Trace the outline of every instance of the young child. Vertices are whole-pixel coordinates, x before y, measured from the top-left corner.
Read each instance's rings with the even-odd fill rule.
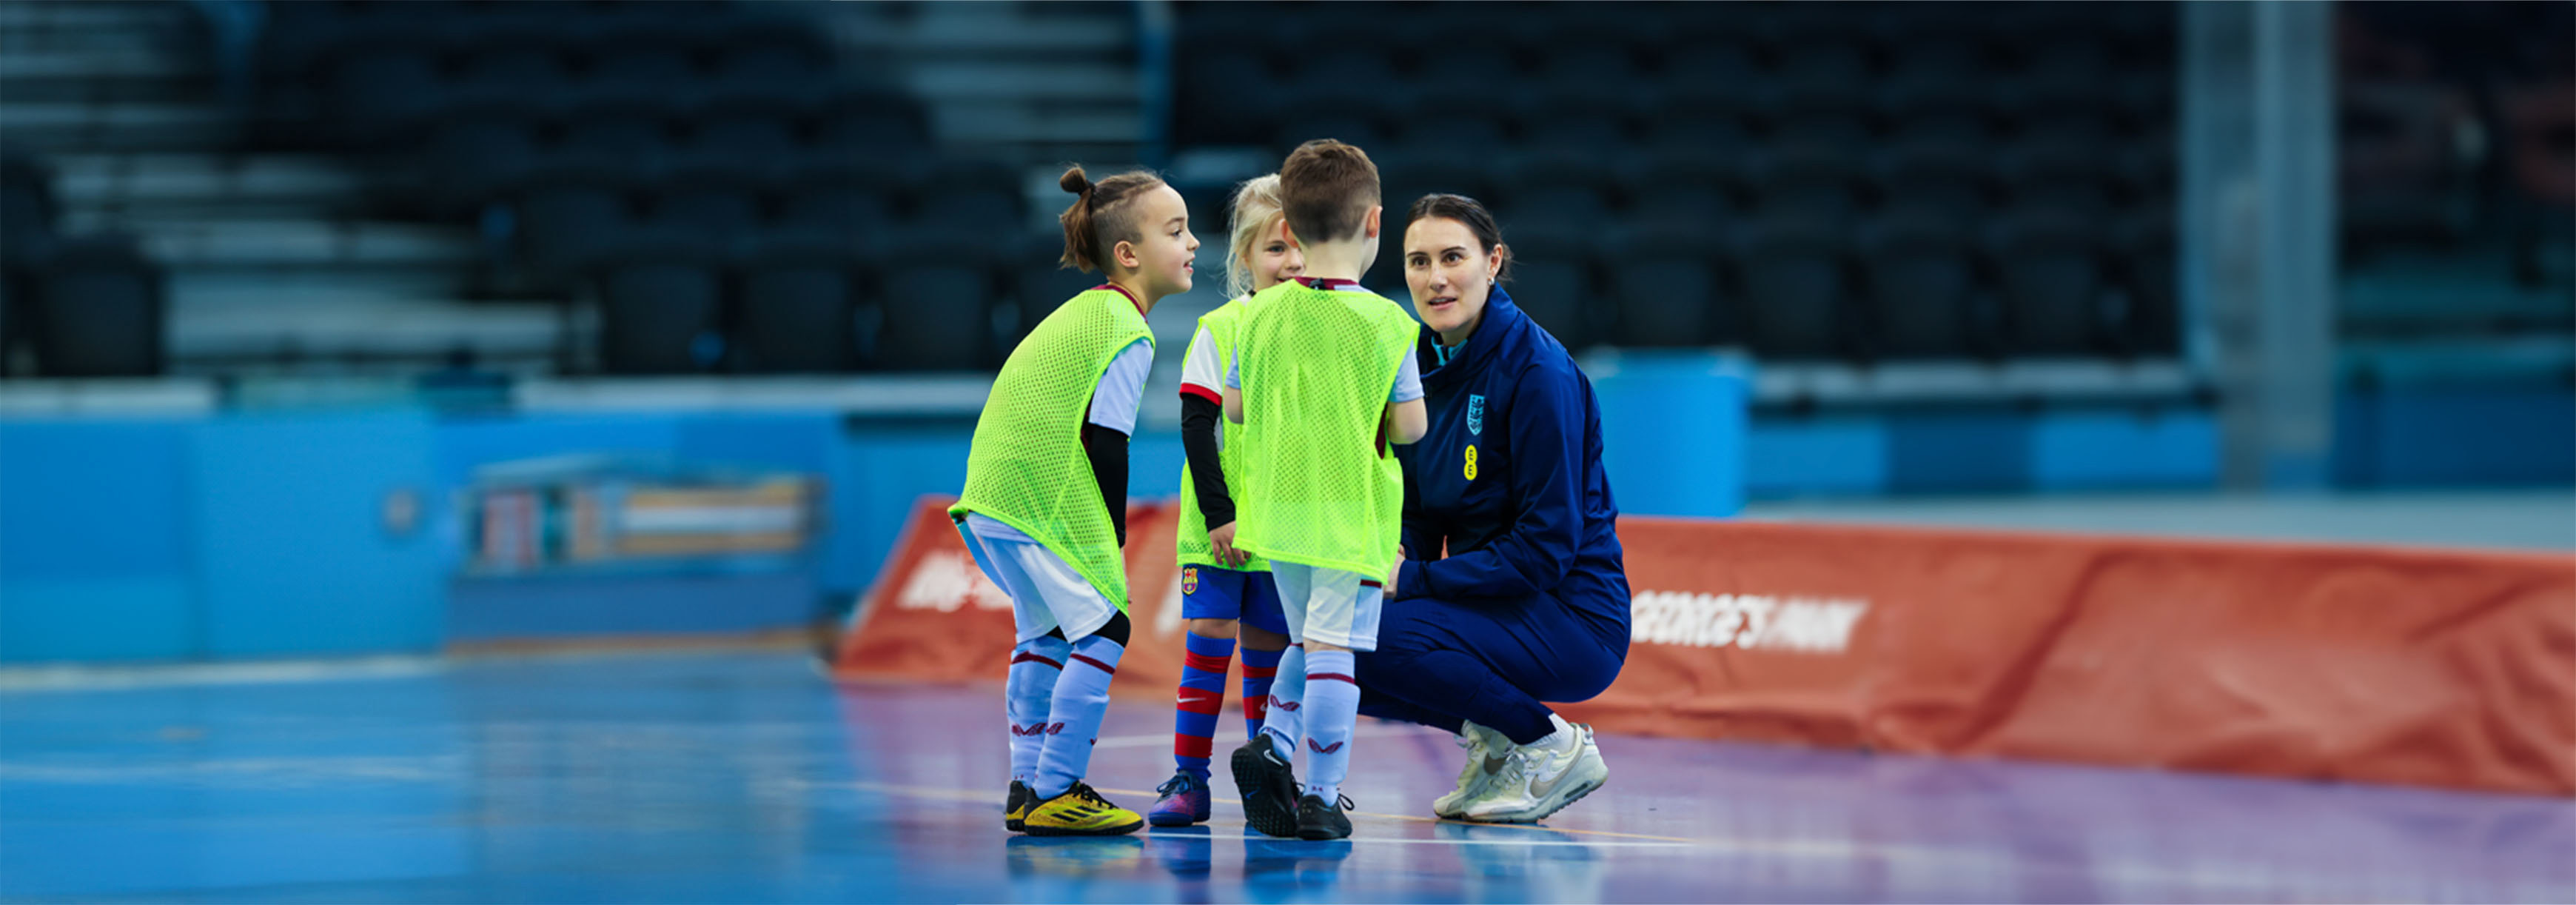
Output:
[[[1248,738],[1261,733],[1267,700],[1288,631],[1268,563],[1234,548],[1236,500],[1242,470],[1240,429],[1221,419],[1223,379],[1234,356],[1244,298],[1302,272],[1302,253],[1286,239],[1276,174],[1247,181],[1236,193],[1231,213],[1227,287],[1232,300],[1202,317],[1185,357],[1181,391],[1183,443],[1186,457],[1177,545],[1187,623],[1185,660],[1176,705],[1174,777],[1157,789],[1161,796],[1146,816],[1154,826],[1188,826],[1210,818],[1208,784],[1213,737],[1229,661],[1239,634],[1244,668],[1241,693]]]
[[[952,512],[979,566],[1012,600],[1017,634],[1006,685],[1006,705],[1013,735],[1006,827],[1036,835],[1112,835],[1133,832],[1144,824],[1138,814],[1112,805],[1082,781],[1106,705],[1108,688],[1130,635],[1124,566],[1127,452],[1154,347],[1145,315],[1159,299],[1190,289],[1196,240],[1188,230],[1186,206],[1179,194],[1151,173],[1129,172],[1093,184],[1079,166],[1066,171],[1059,184],[1079,197],[1060,217],[1065,237],[1064,265],[1105,274],[1109,282],[1061,304],[1014,349],[993,384],[973,436],[965,488]]]
[[[1400,306],[1361,288],[1355,279],[1376,259],[1381,227],[1380,185],[1376,168],[1357,147],[1325,138],[1307,143],[1288,156],[1279,173],[1286,232],[1304,254],[1305,274],[1255,295],[1246,308],[1224,402],[1227,418],[1242,425],[1245,466],[1235,545],[1270,560],[1294,643],[1272,690],[1274,709],[1261,735],[1233,752],[1231,764],[1250,824],[1262,833],[1315,840],[1346,838],[1352,829],[1338,787],[1347,774],[1358,701],[1353,652],[1374,649],[1382,594],[1398,558],[1402,492],[1400,468],[1388,444],[1411,444],[1428,430],[1413,349],[1419,327]],[[1299,788],[1289,761],[1302,740],[1308,754],[1308,781]]]

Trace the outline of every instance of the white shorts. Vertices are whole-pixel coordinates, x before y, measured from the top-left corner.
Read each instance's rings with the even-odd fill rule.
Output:
[[[1273,561],[1272,573],[1293,639],[1301,643],[1312,641],[1343,647],[1355,651],[1374,651],[1382,611],[1383,591],[1379,580],[1351,572]]]
[[[979,514],[968,513],[962,532],[979,568],[1012,599],[1016,628],[1016,641],[1023,642],[1043,636],[1060,627],[1068,641],[1078,640],[1104,627],[1119,610],[1086,579],[1052,550],[1015,528]]]

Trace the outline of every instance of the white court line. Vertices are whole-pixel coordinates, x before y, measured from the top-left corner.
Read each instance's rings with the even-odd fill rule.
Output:
[[[1515,839],[1422,839],[1394,837],[1354,836],[1349,839],[1355,842],[1382,842],[1399,844],[1597,846],[1658,848],[1704,848],[1704,843],[1692,841],[1582,840],[1537,838]],[[922,798],[990,804],[993,797],[989,792],[861,781],[846,782],[802,782],[808,788],[843,788]],[[1249,840],[1292,842],[1304,841],[1246,834],[1210,833],[1160,834],[1143,833],[1143,838],[1229,840]],[[1538,833],[1558,834],[1564,831],[1533,826],[1492,824],[1478,826],[1480,830],[1527,830]]]
[[[0,669],[0,692],[86,691],[200,685],[240,685],[414,677],[439,672],[447,666],[443,658],[424,656],[389,656],[351,659],[228,663],[161,664],[132,666],[43,666]]]
[[[2325,881],[2281,874],[2257,864],[2189,864],[2178,868],[2144,861],[2101,858],[2080,865],[2030,861],[1978,851],[1836,839],[1786,839],[1708,838],[1677,841],[1565,839],[1418,839],[1397,837],[1353,836],[1350,841],[1403,844],[1691,849],[1714,855],[1741,857],[1769,856],[1849,862],[1871,859],[1918,866],[1942,873],[2072,873],[2115,883],[2150,883],[2213,892],[2238,891],[2246,898],[2281,898],[2286,891],[2300,898],[2349,901],[2394,900],[2386,891],[2395,887],[2421,893],[2432,886],[2405,886],[2405,878],[2374,878],[2345,875]],[[813,788],[837,788],[972,803],[988,807],[997,805],[991,792],[857,781],[801,783]],[[2575,901],[2556,888],[2526,885],[2512,888],[2514,898],[2538,901]],[[1144,838],[1252,840],[1302,842],[1247,834],[1155,834],[1139,831]],[[1584,834],[1598,831],[1506,824],[1473,824],[1491,830],[1519,829],[1552,835]],[[1432,822],[1424,818],[1356,813],[1371,818]],[[1240,804],[1222,799],[1214,803]]]
[[[1095,749],[1169,746],[1173,743],[1174,733],[1165,732],[1148,735],[1139,735],[1104,737],[1095,742]],[[1365,731],[1354,729],[1353,738],[1411,737],[1422,733],[1401,729]]]

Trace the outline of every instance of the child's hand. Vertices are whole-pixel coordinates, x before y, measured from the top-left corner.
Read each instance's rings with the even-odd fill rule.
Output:
[[[1220,562],[1229,566],[1239,566],[1248,561],[1249,554],[1234,547],[1233,542],[1236,532],[1236,522],[1229,522],[1208,531],[1215,558]]]

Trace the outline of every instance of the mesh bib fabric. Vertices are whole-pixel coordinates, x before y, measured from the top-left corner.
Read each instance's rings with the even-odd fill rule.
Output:
[[[1225,566],[1216,561],[1203,514],[1199,510],[1189,465],[1185,460],[1178,525],[1177,560],[1180,565],[1235,569],[1239,571],[1269,571],[1268,563],[1256,555],[1240,566]],[[1236,299],[1201,317],[1198,323],[1208,332],[1217,354],[1220,375],[1235,358],[1238,335],[1247,300]],[[1241,427],[1220,416],[1220,448],[1218,461],[1230,495],[1240,504],[1246,491],[1242,476],[1245,465]]]
[[[1322,290],[1287,281],[1251,298],[1237,333],[1244,407],[1245,497],[1238,502],[1237,544],[1273,560],[1342,570],[1383,579],[1395,559],[1399,541],[1402,495],[1400,466],[1382,440],[1380,425],[1402,356],[1410,354],[1419,326],[1396,304],[1365,290]]]
[[[1089,404],[1101,378],[1117,354],[1138,339],[1152,343],[1151,330],[1133,302],[1121,292],[1103,287],[1078,294],[1041,321],[1012,352],[994,382],[973,434],[964,489],[951,514],[978,513],[1019,529],[1062,558],[1123,611],[1128,603],[1124,571],[1116,533],[1080,439]]]

